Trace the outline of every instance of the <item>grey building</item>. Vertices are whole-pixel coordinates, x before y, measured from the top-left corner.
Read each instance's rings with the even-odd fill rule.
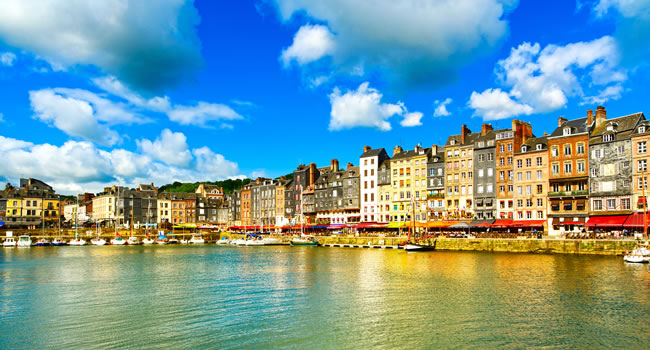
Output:
[[[117,203],[117,211],[118,225],[126,227],[132,227],[137,228],[145,226],[146,224],[153,225],[157,222],[157,193],[153,191],[142,192],[135,190],[131,190],[124,187],[119,187]]]
[[[330,168],[325,171],[320,170],[320,175],[314,185],[314,209],[316,213],[316,222],[322,224],[329,224],[337,221],[339,215],[343,210],[343,172],[339,171],[339,167],[338,160],[334,159],[331,162]]]
[[[481,220],[487,220],[496,218],[496,149],[495,145],[496,133],[489,124],[483,124],[481,133],[474,141],[474,172],[473,179],[474,213],[476,219]]]
[[[232,194],[226,195],[226,199],[228,202],[228,221],[234,225],[241,225],[240,205],[241,207],[241,190],[235,190]]]
[[[348,163],[346,170],[344,171],[343,182],[343,198],[344,214],[346,217],[346,223],[356,223],[360,222],[360,166],[355,166],[351,163]]]
[[[438,220],[442,219],[445,212],[444,194],[445,186],[445,171],[444,148],[433,145],[431,149],[431,155],[428,160],[427,165],[427,197],[429,216],[429,220]]]
[[[606,115],[595,118],[593,129],[590,134],[589,143],[590,204],[590,215],[630,214],[633,210],[632,172],[633,173],[631,137],[637,125],[646,118],[642,113],[634,114],[607,120]]]
[[[314,209],[314,200],[313,196],[309,196],[309,188],[312,187],[311,194],[313,194],[313,186],[320,175],[319,171],[314,163],[310,163],[309,166],[301,165],[294,171],[291,186],[288,186],[285,192],[286,199],[285,206],[289,215],[297,222],[295,219],[301,215],[301,197],[302,199],[303,213],[312,212],[315,214]]]

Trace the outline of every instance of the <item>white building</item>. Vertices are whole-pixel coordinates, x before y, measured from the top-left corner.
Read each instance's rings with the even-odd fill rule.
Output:
[[[384,148],[372,149],[368,146],[364,146],[363,153],[360,158],[360,222],[375,222],[379,220],[379,212],[378,207],[379,203],[378,182],[378,167],[384,160],[389,158]]]

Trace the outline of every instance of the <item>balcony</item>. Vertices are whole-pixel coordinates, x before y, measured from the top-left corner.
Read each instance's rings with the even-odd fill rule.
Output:
[[[586,196],[590,193],[586,190],[581,190],[577,191],[566,191],[552,192],[548,192],[548,197],[561,197],[582,196]]]
[[[444,198],[444,194],[440,193],[435,193],[437,194],[429,194],[427,195],[427,199],[431,200],[434,199],[442,199]]]

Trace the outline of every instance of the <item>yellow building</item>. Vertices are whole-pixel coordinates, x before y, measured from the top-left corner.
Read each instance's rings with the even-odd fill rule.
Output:
[[[514,221],[524,225],[537,225],[528,227],[540,229],[544,227],[547,216],[548,170],[548,144],[547,137],[530,138],[518,149],[514,151],[514,177],[513,181],[514,191]]]
[[[157,207],[158,213],[157,218],[158,224],[171,223],[172,221],[172,197],[171,193],[163,192],[158,194],[157,203]]]
[[[393,156],[390,160],[392,195],[391,209],[392,218],[391,222],[403,222],[413,220],[421,222],[426,222],[427,218],[427,206],[426,202],[427,198],[427,175],[426,171],[428,158],[431,152],[430,148],[424,148],[418,145],[413,150],[403,151],[400,146],[394,147]],[[414,212],[415,217],[411,218]],[[411,207],[415,204],[415,208]]]
[[[480,133],[471,133],[471,131],[466,125],[462,125],[461,130],[461,134],[450,136],[445,145],[445,162],[446,184],[445,199],[447,206],[447,217],[450,219],[473,218],[473,157],[474,139],[480,136]]]

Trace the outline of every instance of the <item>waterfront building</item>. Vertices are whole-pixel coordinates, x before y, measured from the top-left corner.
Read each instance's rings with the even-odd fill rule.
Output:
[[[589,172],[590,176],[589,211],[590,216],[605,215],[627,215],[633,213],[633,192],[632,185],[633,165],[637,165],[637,169],[643,170],[643,163],[632,164],[632,136],[640,122],[645,119],[642,113],[638,113],[607,120],[605,108],[599,106],[596,111],[595,123],[591,132],[589,140]],[[592,111],[588,110],[588,116],[592,116]]]
[[[364,146],[359,165],[360,171],[360,218],[362,222],[376,222],[378,213],[378,203],[379,195],[377,186],[378,180],[377,176],[378,166],[389,157],[384,148],[371,149],[369,146]]]
[[[650,162],[650,153],[648,149],[650,145],[650,121],[642,117],[631,136],[632,160],[632,184],[634,212],[643,213],[644,209],[650,209],[647,198],[650,194],[648,192],[648,165]]]
[[[474,215],[477,220],[488,220],[496,218],[496,159],[495,132],[490,124],[483,124],[480,135],[475,138],[474,143],[474,172],[473,193]]]
[[[97,193],[92,200],[93,209],[92,218],[93,222],[101,227],[114,227],[117,211],[116,207],[118,186],[113,186],[111,187],[105,187],[103,192]]]
[[[514,170],[515,175],[513,180],[515,209],[514,222],[524,228],[531,227],[542,231],[546,223],[547,214],[548,170],[548,144],[547,135],[540,137],[534,137],[530,138],[514,152],[513,159],[515,165]]]
[[[307,223],[307,218],[306,214],[308,210],[315,220],[314,203],[313,195],[308,199],[304,197],[304,194],[308,193],[309,187],[311,187],[311,194],[313,194],[313,186],[320,175],[319,171],[314,163],[310,163],[309,166],[299,165],[293,174],[292,184],[285,189],[286,197],[285,208],[287,212],[287,216],[291,218],[292,224],[299,224],[301,218]],[[301,201],[302,203],[302,210],[303,216],[301,217]],[[307,204],[307,199],[311,203]]]
[[[378,197],[379,197],[377,210],[378,214],[377,222],[384,223],[389,223],[391,220],[392,196],[391,196],[393,188],[392,189],[391,179],[390,158],[387,158],[379,165],[377,173],[377,187]]]
[[[314,187],[314,208],[316,212],[316,223],[319,224],[343,223],[345,220],[343,195],[344,197],[343,182],[344,172],[339,170],[339,164],[337,159],[332,159],[330,167],[327,171],[320,171],[320,176],[316,181]]]
[[[399,145],[395,147],[390,161],[392,188],[392,222],[403,222],[412,220],[424,222],[427,222],[427,163],[431,152],[431,148],[424,148],[418,145],[412,150],[408,150],[404,151]],[[415,217],[411,216],[415,211]]]
[[[7,196],[5,191],[0,191],[0,222],[4,223],[6,219],[7,201]]]
[[[428,221],[441,220],[446,217],[445,202],[444,198],[445,188],[445,164],[444,147],[439,147],[434,144],[431,149],[431,155],[427,163],[427,195]]]
[[[285,192],[287,187],[290,182],[284,176],[276,181],[275,188],[275,225],[279,227],[291,224],[286,215],[286,194]]]
[[[9,184],[5,187],[4,195],[0,196],[4,198],[4,220],[6,226],[11,227],[22,227],[26,228],[47,227],[53,227],[57,226],[61,215],[60,198],[50,186],[39,180],[31,178],[26,179],[20,178],[20,187],[15,188]]]
[[[448,219],[473,219],[473,167],[474,159],[473,155],[474,141],[481,133],[471,133],[471,130],[465,125],[461,125],[461,134],[449,136],[445,146],[446,182],[445,180],[446,190],[445,199]]]
[[[248,226],[252,225],[251,208],[251,190],[252,184],[250,183],[242,187],[241,194],[240,218],[242,226]]]
[[[196,214],[197,194],[193,194],[190,196],[185,197],[184,202],[185,200],[185,223],[188,224],[195,224],[197,221]]]
[[[212,198],[223,199],[224,195],[223,188],[215,185],[211,185],[203,183],[200,183],[195,192],[198,195],[205,198]]]
[[[556,235],[571,231],[577,232],[582,229],[588,215],[589,206],[588,199],[589,190],[588,185],[589,179],[588,168],[589,152],[588,145],[589,135],[593,122],[588,117],[569,120],[559,116],[558,126],[548,138],[549,158],[549,182],[548,231],[550,235]],[[606,119],[605,110],[600,108],[596,113],[596,118]]]
[[[361,172],[359,166],[354,166],[352,163],[348,163],[345,171],[343,171],[343,216],[334,222],[339,224],[343,223],[348,224],[355,224],[359,223],[361,218],[360,205],[360,182]]]
[[[231,225],[238,226],[242,225],[241,220],[241,190],[237,190],[232,193],[226,196],[228,203],[228,209],[229,211],[228,216],[228,220]]]
[[[167,192],[159,192],[157,198],[157,205],[158,211],[157,218],[157,222],[160,226],[167,225],[172,223],[172,194]]]
[[[198,193],[196,201],[197,205],[196,210],[196,219],[198,224],[210,224],[214,225],[219,224],[224,224],[227,222],[228,212],[227,203],[221,199],[223,197],[205,197]],[[225,214],[222,212],[225,211]]]
[[[275,191],[277,184],[274,180],[266,178],[258,178],[253,182],[251,184],[251,212],[252,220],[251,225],[275,225],[276,216],[275,205],[276,200]]]
[[[497,207],[498,218],[503,219],[513,219],[514,215],[514,186],[513,182],[514,176],[513,162],[514,156],[514,150],[519,149],[524,142],[529,138],[533,136],[532,132],[532,128],[530,124],[516,120],[512,120],[511,128],[496,131],[496,155],[497,159],[496,168],[497,176],[496,180],[498,209]]]

